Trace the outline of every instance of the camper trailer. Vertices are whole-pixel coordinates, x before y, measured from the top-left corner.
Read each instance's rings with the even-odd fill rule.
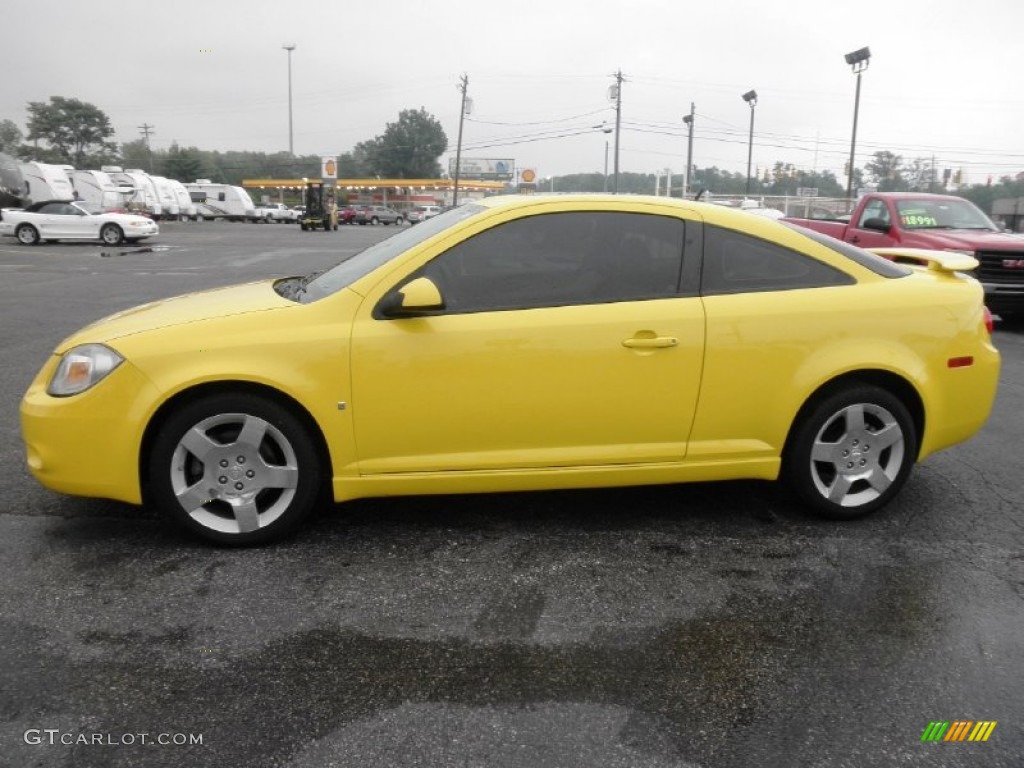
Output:
[[[156,218],[160,217],[162,213],[162,206],[155,186],[151,178],[142,169],[131,169],[123,170],[118,166],[102,166],[101,171],[108,173],[116,185],[123,187],[130,187],[132,191],[125,204],[129,209],[147,213]]]
[[[184,185],[180,181],[173,179],[167,179],[169,183],[178,203],[180,217],[194,221],[197,217],[197,209]]]
[[[179,204],[176,196],[167,178],[159,176],[149,176],[155,186],[162,209],[162,218],[169,219],[175,219],[179,218],[180,212]]]
[[[225,184],[215,183],[207,179],[199,179],[194,183],[184,184],[196,206],[197,216],[200,220],[213,219],[226,219],[232,221],[254,220],[256,215],[254,203],[246,190],[240,187]]]
[[[69,201],[74,199],[74,191],[65,170],[59,166],[35,162],[21,163],[20,168],[24,186],[23,198],[25,205],[46,200],[64,200]]]
[[[119,187],[113,181],[108,173],[101,171],[73,170],[68,173],[74,191],[80,200],[96,203],[106,209],[124,208],[133,191],[130,187]]]

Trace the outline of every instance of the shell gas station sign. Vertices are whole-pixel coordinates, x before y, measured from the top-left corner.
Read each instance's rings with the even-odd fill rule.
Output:
[[[536,169],[532,168],[525,168],[520,170],[519,175],[519,193],[528,194],[535,192],[537,188],[538,175]]]

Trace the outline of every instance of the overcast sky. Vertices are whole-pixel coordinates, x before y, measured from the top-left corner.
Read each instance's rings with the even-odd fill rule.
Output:
[[[858,167],[874,152],[885,148],[909,158],[934,156],[939,167],[963,168],[970,183],[1024,170],[1024,84],[1020,79],[1024,7],[1020,0],[894,0],[887,2],[692,0],[394,0],[372,3],[269,0],[0,0],[3,43],[0,47],[0,116],[25,127],[26,103],[58,95],[93,102],[110,116],[120,142],[138,139],[142,123],[154,125],[153,148],[166,148],[173,141],[206,149],[288,150],[287,42],[298,45],[292,56],[295,153],[335,154],[381,133],[402,109],[423,107],[442,122],[454,154],[458,127],[460,74],[468,74],[473,110],[464,127],[464,156],[512,159],[544,176],[603,170],[605,135],[592,127],[615,120],[606,92],[616,69],[624,73],[620,167],[624,171],[682,170],[687,145],[681,117],[696,103],[694,164],[745,172],[750,111],[740,94],[756,88],[753,163],[761,167],[780,160],[808,169],[831,170],[841,177],[850,146],[856,80],[842,55],[870,45],[872,60],[863,78],[857,148]]]

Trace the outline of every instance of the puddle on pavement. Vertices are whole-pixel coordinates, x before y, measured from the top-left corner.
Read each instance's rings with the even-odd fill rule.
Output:
[[[168,245],[155,245],[151,246],[137,247],[112,250],[102,250],[99,254],[100,258],[107,258],[113,256],[119,256],[146,253],[157,253],[171,250],[172,246]]]

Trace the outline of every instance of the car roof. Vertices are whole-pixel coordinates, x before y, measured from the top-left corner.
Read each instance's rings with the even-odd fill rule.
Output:
[[[550,206],[553,211],[585,208],[588,204],[631,212],[644,212],[644,208],[676,209],[694,214],[710,224],[756,232],[778,232],[781,225],[773,219],[762,216],[752,216],[749,212],[710,203],[650,195],[570,194],[534,194],[530,195],[498,195],[467,203],[479,205],[492,210]],[[758,223],[752,225],[751,219]]]
[[[23,209],[28,212],[32,212],[44,206],[52,203],[63,204],[69,204],[81,201],[62,199],[56,199],[52,200],[48,200],[35,202]]]

